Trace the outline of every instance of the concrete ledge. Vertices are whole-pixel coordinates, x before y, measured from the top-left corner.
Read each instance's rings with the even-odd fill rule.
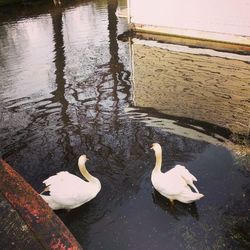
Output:
[[[246,54],[250,54],[250,37],[246,37],[237,35],[230,34],[226,34],[211,32],[200,31],[187,29],[181,29],[165,27],[159,27],[147,25],[135,24],[131,24],[130,29],[140,35],[145,39],[159,40],[160,41],[176,44],[214,49],[224,51],[228,51],[238,53]]]

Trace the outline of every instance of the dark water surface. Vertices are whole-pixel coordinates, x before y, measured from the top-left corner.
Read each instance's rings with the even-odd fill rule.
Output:
[[[1,155],[39,192],[43,189],[42,180],[59,171],[65,170],[80,176],[77,166],[77,159],[80,154],[85,153],[90,160],[87,165],[91,173],[99,178],[102,184],[102,190],[94,200],[68,213],[63,211],[56,212],[85,249],[158,249],[247,249],[250,245],[249,241],[250,223],[250,194],[249,173],[242,162],[237,160],[227,148],[164,131],[158,127],[151,126],[132,118],[126,113],[126,109],[134,106],[129,43],[117,41],[117,36],[128,28],[125,20],[115,17],[116,1],[79,1],[57,10],[53,5],[2,14],[0,16],[0,141]],[[150,176],[155,161],[153,153],[148,149],[153,142],[158,142],[163,145],[164,171],[179,163],[185,165],[198,179],[197,187],[206,197],[192,205],[177,203],[172,208],[166,199],[153,191]],[[151,110],[152,116],[157,117],[158,113]]]

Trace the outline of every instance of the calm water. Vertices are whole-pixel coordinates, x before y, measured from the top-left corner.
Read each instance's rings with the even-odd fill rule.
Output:
[[[49,176],[63,169],[78,175],[77,160],[79,155],[85,152],[90,160],[87,164],[90,171],[102,181],[102,190],[94,200],[83,206],[68,213],[63,211],[56,212],[85,249],[156,249],[245,249],[250,246],[249,237],[250,217],[250,193],[249,174],[244,163],[234,157],[226,148],[167,131],[158,126],[148,125],[126,111],[134,105],[132,74],[129,43],[116,40],[118,35],[127,29],[126,21],[115,17],[116,1],[97,1],[80,1],[56,10],[53,5],[13,12],[9,11],[0,15],[0,141],[1,154],[39,193],[43,188],[42,181]],[[168,201],[153,191],[150,181],[150,176],[154,163],[154,155],[149,149],[153,142],[158,142],[164,146],[164,171],[179,163],[184,164],[198,179],[197,187],[206,197],[194,204],[186,205],[177,202],[174,207],[170,207]],[[150,115],[155,118],[163,116],[159,111],[149,109]],[[119,5],[124,6],[125,1],[121,1]]]

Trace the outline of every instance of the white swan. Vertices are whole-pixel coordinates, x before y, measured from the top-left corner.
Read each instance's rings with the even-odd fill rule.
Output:
[[[173,203],[174,199],[184,203],[190,203],[200,199],[205,195],[199,193],[196,187],[194,186],[193,181],[198,181],[184,166],[178,165],[173,168],[165,173],[161,173],[162,157],[162,149],[159,143],[153,143],[152,148],[155,152],[156,159],[156,163],[151,175],[152,184],[157,191],[162,195],[166,197]],[[196,193],[192,191],[189,185],[196,191]]]
[[[101,184],[99,180],[88,172],[86,168],[85,163],[87,159],[86,155],[82,155],[79,157],[78,164],[81,174],[86,178],[87,182],[77,176],[73,175],[66,171],[60,172],[50,177],[42,182],[47,186],[44,190],[40,195],[48,204],[53,210],[64,209],[70,210],[80,206],[94,198],[98,194],[101,189]],[[47,191],[50,191],[50,195],[44,195],[42,194]]]

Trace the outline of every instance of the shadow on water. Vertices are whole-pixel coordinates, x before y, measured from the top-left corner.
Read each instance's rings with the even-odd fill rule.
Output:
[[[126,108],[133,106],[133,96],[128,44],[117,41],[118,30],[127,28],[126,21],[118,20],[115,14],[118,2],[114,0],[104,1],[84,1],[75,5],[48,11],[48,15],[32,16],[19,22],[0,24],[0,32],[1,60],[6,62],[0,69],[1,78],[0,109],[2,115],[0,124],[1,148],[3,156],[38,191],[43,189],[42,180],[59,171],[65,170],[80,176],[77,166],[77,159],[80,154],[86,153],[89,159],[86,167],[102,181],[102,190],[94,200],[70,212],[58,211],[57,213],[85,249],[162,249],[166,247],[170,249],[243,249],[249,245],[248,233],[249,223],[249,171],[242,171],[245,163],[237,162],[229,151],[221,146],[173,132],[164,130],[156,120],[150,125],[139,119],[130,118],[131,112],[127,112]],[[158,142],[163,145],[163,171],[166,171],[176,164],[183,164],[198,178],[197,187],[206,196],[194,204],[182,204],[177,202],[172,207],[166,199],[151,189],[150,175],[155,162],[154,155],[149,149],[153,142]],[[40,39],[33,44],[32,53],[25,49],[31,36],[26,26],[36,23],[32,28]],[[153,108],[149,113],[155,119],[167,118]],[[30,71],[38,68],[31,79],[23,73],[27,63]],[[9,40],[14,34],[18,34],[24,39]],[[196,130],[202,134],[203,127],[195,123]],[[186,120],[176,120],[181,124],[187,124]],[[20,93],[13,92],[15,88],[20,89]],[[149,109],[141,109],[140,115]],[[36,86],[42,84],[42,91]],[[37,58],[35,51],[41,52]],[[42,40],[45,35],[48,40]],[[4,29],[5,36],[1,36]],[[174,117],[166,117],[170,120]],[[46,51],[41,50],[46,47]]]
[[[193,217],[198,220],[199,218],[199,216],[196,204],[195,203],[187,204],[181,203],[177,201],[173,204],[166,198],[161,195],[155,190],[154,191],[152,194],[153,199],[154,203],[160,207],[165,211],[166,211],[170,214],[176,219],[179,220],[180,217],[189,215],[189,214]]]

